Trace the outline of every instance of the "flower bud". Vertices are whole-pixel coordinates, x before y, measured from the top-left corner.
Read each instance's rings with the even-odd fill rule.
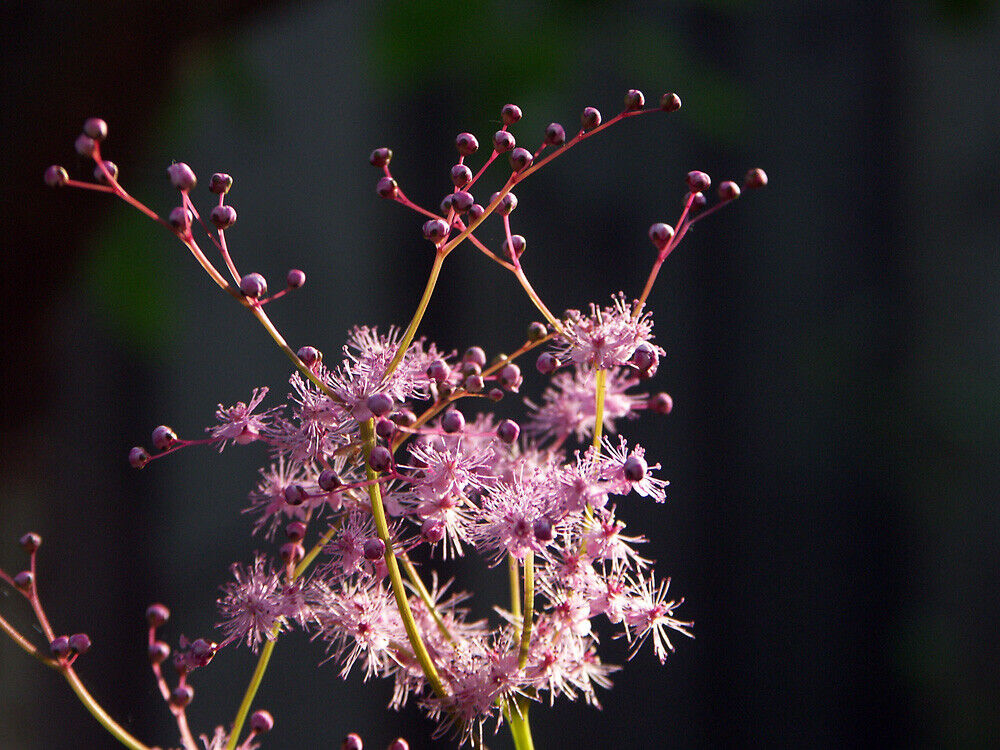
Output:
[[[739,197],[740,193],[740,188],[734,181],[725,181],[719,184],[718,192],[719,198],[723,201],[730,201]]]
[[[529,324],[526,337],[528,341],[533,342],[541,341],[547,334],[547,329],[544,323],[535,321]]]
[[[210,215],[210,220],[217,229],[222,230],[230,228],[237,221],[237,211],[230,205],[219,205],[212,208]]]
[[[97,150],[97,142],[91,137],[83,133],[81,133],[77,138],[74,144],[74,148],[79,155],[85,157],[93,157]]]
[[[692,193],[698,193],[707,190],[711,184],[711,179],[706,173],[696,170],[688,173],[686,178],[686,182]]]
[[[447,364],[443,359],[435,359],[427,367],[426,373],[429,378],[438,382],[443,382],[447,380],[450,374],[450,369]]]
[[[25,553],[31,554],[37,551],[43,541],[40,535],[34,532],[29,532],[19,537],[19,544]]]
[[[363,553],[366,560],[373,561],[380,559],[384,556],[386,547],[381,538],[373,537],[366,540],[363,546]]]
[[[513,421],[508,419],[503,421],[498,425],[496,433],[498,438],[503,442],[509,444],[513,444],[518,438],[520,431],[519,425]]]
[[[581,114],[581,130],[588,131],[592,130],[601,124],[601,114],[598,109],[591,107],[586,107]]]
[[[514,124],[522,118],[522,111],[517,105],[511,104],[505,104],[501,112],[502,121],[508,126]]]
[[[218,649],[218,645],[214,642],[208,641],[202,638],[197,638],[191,645],[189,653],[194,664],[199,667],[203,667],[208,665],[214,657]]]
[[[34,581],[34,577],[31,571],[25,570],[18,573],[13,577],[14,585],[21,591],[26,592],[30,589]]]
[[[147,608],[145,615],[147,621],[151,628],[158,628],[167,622],[170,616],[170,612],[168,608],[162,604],[154,603]]]
[[[289,484],[283,491],[283,496],[285,500],[289,505],[296,506],[300,505],[308,498],[308,494],[302,486],[298,484]]]
[[[140,446],[136,446],[131,449],[129,453],[128,459],[131,466],[136,469],[141,469],[149,462],[150,456],[146,450]]]
[[[194,691],[193,687],[186,683],[176,687],[171,691],[169,703],[173,708],[183,708],[190,704],[194,696]]]
[[[240,281],[240,291],[247,297],[253,299],[258,299],[267,295],[267,286],[266,281],[262,275],[258,273],[251,273],[242,277]]]
[[[88,652],[92,645],[91,640],[87,634],[83,633],[79,633],[69,636],[69,647],[78,654],[82,655]]]
[[[179,232],[184,233],[189,232],[193,218],[190,211],[181,205],[172,209],[168,216],[168,221],[171,226]]]
[[[286,536],[291,542],[296,543],[301,542],[304,538],[306,531],[306,524],[301,521],[293,521],[286,525],[285,531]]]
[[[377,417],[383,416],[391,411],[393,407],[393,401],[391,397],[382,393],[377,393],[368,397],[366,404],[369,410]]]
[[[550,519],[546,516],[542,516],[534,521],[532,530],[535,537],[538,541],[545,543],[551,541],[554,537],[553,525]]]
[[[470,192],[460,190],[451,195],[451,207],[459,214],[464,214],[468,212],[475,203],[474,198]]]
[[[393,741],[386,750],[409,750],[409,744],[404,738],[400,737]]]
[[[536,361],[536,368],[541,374],[545,375],[550,374],[559,368],[561,364],[556,356],[549,352],[543,352]]]
[[[625,461],[623,465],[623,473],[626,479],[631,482],[639,482],[645,477],[647,469],[647,463],[643,458],[637,455],[630,455]]]
[[[161,664],[169,657],[171,649],[167,643],[162,641],[154,641],[148,646],[147,653],[149,661],[153,664]]]
[[[669,414],[672,410],[673,405],[671,396],[665,392],[661,392],[650,398],[647,402],[647,407],[655,413],[664,415]]]
[[[463,188],[471,181],[473,176],[470,168],[463,164],[456,164],[451,169],[450,174],[453,184],[458,188]]]
[[[470,220],[474,222],[479,220],[485,213],[485,209],[481,204],[476,203],[470,208],[469,215]]]
[[[179,190],[187,192],[194,189],[197,183],[197,180],[194,172],[186,163],[178,162],[174,162],[167,170],[168,175],[173,186]]]
[[[250,716],[250,723],[251,731],[257,734],[261,734],[271,731],[274,725],[274,720],[271,714],[265,710],[257,710]]]
[[[495,387],[491,388],[487,395],[490,400],[495,403],[501,401],[504,396],[504,391],[500,388]]]
[[[392,177],[384,176],[377,182],[376,191],[379,196],[386,199],[395,198],[398,191],[398,186],[396,182]]]
[[[408,409],[401,409],[390,415],[390,419],[396,424],[402,427],[410,427],[415,423],[417,418],[414,412]]]
[[[631,89],[626,94],[624,100],[624,109],[629,112],[641,110],[645,104],[644,96],[642,92],[636,89]]]
[[[389,469],[392,463],[392,454],[388,449],[381,445],[377,445],[372,448],[367,461],[368,465],[373,471],[381,473]]]
[[[653,224],[649,230],[649,238],[657,249],[663,250],[674,236],[674,229],[669,225],[661,222]]]
[[[500,130],[496,132],[493,137],[493,141],[494,147],[497,153],[504,153],[511,150],[515,147],[516,143],[514,136],[507,131]]]
[[[565,142],[566,138],[565,130],[561,124],[553,122],[549,124],[546,128],[544,141],[546,145],[557,146],[561,145]]]
[[[85,135],[98,142],[102,141],[107,137],[108,131],[108,126],[106,122],[100,118],[93,117],[88,119],[84,122],[82,130]]]
[[[397,428],[394,422],[386,418],[379,418],[375,424],[375,431],[377,436],[382,439],[388,441],[392,439],[396,432]]]
[[[485,382],[481,374],[473,373],[464,379],[462,386],[467,392],[474,393],[480,393],[485,387]]]
[[[424,223],[422,229],[424,238],[435,243],[439,242],[447,236],[449,232],[449,227],[447,223],[440,219],[430,219]]]
[[[467,156],[471,155],[477,151],[479,147],[478,141],[475,136],[470,133],[465,132],[459,134],[456,138],[455,144],[458,152],[461,156]]]
[[[343,486],[343,482],[338,473],[332,469],[325,469],[319,474],[318,483],[321,489],[326,492],[330,492]]]
[[[351,733],[345,737],[341,744],[341,750],[363,750],[363,743],[361,737],[355,733]]]
[[[233,179],[229,174],[223,173],[216,173],[211,176],[209,188],[211,192],[217,195],[227,194],[230,190],[233,184]]]
[[[69,644],[69,640],[67,636],[58,636],[50,642],[50,651],[53,656],[58,659],[64,659],[72,652]]]
[[[497,213],[501,215],[509,215],[518,206],[518,200],[515,194],[508,192],[501,200],[497,208]],[[496,195],[494,194],[494,200]]]
[[[451,434],[461,431],[465,425],[465,419],[463,414],[455,409],[445,412],[441,419],[441,427],[444,432]]]
[[[681,108],[681,101],[678,95],[674,93],[666,93],[661,97],[660,106],[661,109],[667,112],[673,112]]]
[[[167,450],[176,443],[178,439],[174,431],[169,427],[165,425],[160,425],[153,430],[152,435],[152,441],[155,448],[160,451]]]
[[[511,153],[509,159],[511,167],[514,172],[521,172],[532,164],[533,158],[532,153],[523,148],[517,147]]]
[[[298,269],[290,269],[286,276],[286,281],[288,288],[295,289],[301,288],[304,284],[306,280],[306,274],[302,271]]]
[[[511,255],[512,251],[514,256],[519,257],[523,253],[526,246],[526,239],[521,235],[516,234],[511,236],[509,240],[505,240],[503,244],[503,251],[505,255]]]
[[[93,170],[93,177],[98,183],[108,185],[113,181],[117,181],[119,174],[119,170],[116,164],[108,159],[96,164]]]
[[[306,366],[311,368],[322,360],[322,353],[314,347],[310,346],[303,346],[297,351],[297,355],[299,358]]]
[[[479,366],[480,368],[486,365],[486,355],[483,349],[477,346],[474,346],[467,349],[464,353],[462,359],[463,363],[473,363]]]
[[[517,392],[523,380],[519,366],[513,363],[508,363],[501,368],[498,374],[499,383],[506,391]]]
[[[756,168],[748,171],[748,172],[744,180],[744,187],[748,189],[755,189],[763,187],[767,185],[768,179],[766,174],[763,169]]]
[[[57,187],[65,185],[69,178],[67,171],[62,166],[56,165],[52,165],[46,169],[44,176],[44,180],[47,186],[52,187]]]
[[[640,371],[647,371],[658,364],[658,354],[654,348],[646,343],[642,343],[634,351],[629,361]]]
[[[378,168],[383,168],[390,163],[393,153],[388,147],[381,147],[374,150],[369,157],[369,162],[374,166]]]

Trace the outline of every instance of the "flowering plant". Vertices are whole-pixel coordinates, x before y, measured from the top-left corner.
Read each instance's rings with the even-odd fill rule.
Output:
[[[470,132],[457,135],[458,162],[449,170],[452,188],[435,212],[412,202],[392,177],[390,149],[373,150],[369,161],[382,172],[376,193],[420,214],[434,255],[426,288],[406,329],[352,328],[338,362],[309,345],[293,350],[272,322],[264,307],[306,283],[303,271],[289,270],[284,288],[272,295],[260,273],[240,274],[228,250],[226,232],[238,219],[227,198],[234,181],[228,174],[213,174],[208,187],[218,198],[205,221],[191,199],[197,177],[185,163],[173,163],[167,171],[181,202],[163,218],[120,186],[117,167],[100,153],[108,125],[96,118],[85,121],[76,152],[93,160],[95,182],[74,181],[62,167],[49,167],[47,184],[115,194],[174,234],[219,287],[258,320],[294,366],[288,405],[265,405],[268,388],[256,388],[246,402],[219,407],[204,439],[185,439],[163,424],[152,431],[152,449],[133,447],[128,460],[137,469],[187,447],[264,444],[270,456],[245,510],[272,550],[235,565],[219,600],[219,640],[182,638],[174,649],[159,637],[170,611],[160,603],[148,607],[148,658],[161,693],[174,717],[183,750],[199,748],[185,712],[193,697],[192,674],[210,663],[219,649],[246,645],[259,659],[233,723],[200,738],[207,750],[253,748],[274,723],[268,712],[250,710],[280,634],[297,627],[320,639],[344,676],[353,670],[393,680],[392,708],[416,701],[437,725],[435,734],[483,748],[486,732],[507,725],[517,749],[532,748],[530,706],[562,697],[600,707],[597,688],[608,688],[618,667],[602,662],[592,621],[601,620],[629,644],[630,659],[648,642],[661,663],[673,649],[672,636],[690,636],[692,624],[676,616],[680,604],[638,550],[644,537],[629,535],[613,498],[634,495],[663,503],[667,484],[641,448],[617,433],[618,422],[646,411],[665,415],[673,408],[669,395],[635,392],[656,371],[663,350],[654,343],[648,297],[662,264],[692,226],[739,196],[742,188],[730,180],[718,186],[719,201],[707,208],[708,175],[691,171],[677,228],[658,222],[648,232],[656,251],[647,282],[635,299],[619,291],[606,303],[554,316],[530,283],[521,262],[528,243],[512,230],[511,216],[518,202],[512,190],[552,159],[617,122],[645,113],[678,110],[681,99],[670,93],[648,109],[640,91],[630,90],[621,113],[604,122],[598,109],[586,107],[575,136],[552,122],[535,152],[517,146],[510,128],[522,118],[519,107],[507,104],[488,159],[474,173],[467,162],[480,148]],[[484,349],[473,345],[460,356],[416,336],[446,257],[466,241],[516,279],[544,321],[531,324],[519,349],[489,360]],[[49,647],[40,649],[1,616],[0,627],[29,654],[61,673],[94,717],[127,748],[149,750],[99,706],[78,677],[74,664],[91,646],[87,634],[59,635],[46,616],[35,583],[40,536],[30,532],[19,540],[30,559],[26,570],[0,577],[28,600]],[[471,595],[437,577],[435,561],[471,553],[508,571],[510,598],[491,621],[472,619],[465,604]],[[527,399],[524,424],[469,409],[468,404],[487,406],[518,393],[523,383],[519,362],[531,352],[549,384],[536,402]],[[501,154],[509,159],[510,176],[489,199],[478,203],[471,190]],[[505,241],[491,250],[475,232],[493,214],[501,219]],[[194,235],[203,228],[221,263],[210,260]],[[743,189],[767,184],[762,170],[749,171]],[[361,748],[360,737],[349,734],[343,747]],[[169,658],[175,677],[172,687],[163,668]]]

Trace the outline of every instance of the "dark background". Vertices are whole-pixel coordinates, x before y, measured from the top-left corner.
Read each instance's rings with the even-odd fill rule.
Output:
[[[45,189],[41,172],[56,161],[82,179],[90,170],[71,148],[83,118],[101,114],[112,128],[105,155],[118,163],[125,187],[164,214],[176,201],[163,172],[172,159],[190,162],[205,184],[213,170],[232,172],[239,223],[228,235],[238,264],[278,283],[288,267],[302,267],[310,281],[270,312],[294,347],[310,342],[333,356],[354,323],[406,324],[431,264],[417,216],[375,197],[369,150],[390,144],[395,174],[411,198],[433,207],[448,188],[454,134],[469,129],[487,143],[506,101],[523,106],[518,140],[532,147],[552,119],[572,128],[585,104],[613,115],[626,88],[680,93],[684,109],[630,120],[578,147],[520,187],[514,229],[528,237],[527,274],[555,311],[641,289],[651,257],[645,229],[654,221],[675,222],[686,171],[703,168],[719,181],[763,166],[772,184],[698,227],[668,261],[650,300],[666,357],[652,386],[674,395],[674,414],[628,426],[671,480],[667,504],[622,507],[697,626],[662,669],[647,648],[619,674],[602,712],[564,703],[532,713],[538,747],[986,747],[1000,742],[997,627],[1000,551],[997,508],[1000,327],[997,299],[1000,18],[991,3],[745,3],[710,0],[678,3],[216,3],[188,9],[166,2],[2,4],[3,155],[0,323],[3,367],[0,431],[0,565],[14,573],[24,562],[15,539],[30,528],[43,534],[39,584],[57,631],[88,631],[96,644],[78,670],[109,711],[146,742],[170,746],[176,735],[144,660],[144,607],[156,599],[173,607],[168,639],[211,634],[215,597],[230,564],[263,546],[240,511],[266,457],[262,449],[185,451],[140,473],[127,468],[125,453],[163,421],[192,439],[211,423],[215,404],[245,400],[254,386],[270,385],[273,405],[286,393],[287,363],[252,320],[220,293],[165,231],[103,195]],[[318,645],[292,634],[280,643],[258,700],[278,721],[265,747],[336,747],[345,732],[360,731],[375,749],[406,733],[414,748],[430,747],[430,725],[415,712],[387,713],[388,685],[340,681]],[[467,247],[449,259],[423,330],[445,347],[514,348],[534,315],[514,280]],[[55,674],[0,639],[0,748],[113,747]],[[193,725],[201,732],[231,721],[254,662],[245,650],[230,649],[194,679]],[[474,581],[484,616],[501,573],[468,566]],[[1,591],[0,612],[27,631],[31,623],[20,598]],[[493,221],[480,236],[498,246],[502,229]],[[621,643],[604,643],[610,661],[623,658]],[[529,378],[523,393],[537,396],[541,379]]]

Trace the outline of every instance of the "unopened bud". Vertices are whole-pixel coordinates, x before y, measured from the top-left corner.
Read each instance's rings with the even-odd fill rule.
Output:
[[[233,184],[233,178],[229,174],[223,173],[214,173],[210,180],[209,188],[212,193],[219,195],[225,194],[229,192]]]
[[[84,134],[96,141],[102,141],[107,137],[108,131],[108,127],[107,122],[100,118],[93,117],[88,119],[84,122],[82,130]]]
[[[504,124],[508,125],[508,126],[517,122],[522,118],[522,111],[517,105],[511,104],[507,104],[502,108],[501,115]]]
[[[673,93],[668,93],[661,96],[660,107],[661,109],[667,112],[673,112],[681,108],[681,100],[677,94]]]
[[[598,109],[591,107],[586,107],[581,114],[581,130],[588,131],[592,130],[601,124],[601,114]]]
[[[194,171],[185,163],[177,162],[172,164],[167,170],[168,175],[173,186],[179,190],[187,192],[194,189],[197,183],[197,180]]]
[[[144,467],[150,460],[150,456],[146,450],[140,446],[136,446],[130,450],[128,458],[130,464],[133,468],[140,469]]]
[[[67,171],[62,166],[56,165],[52,165],[46,169],[44,176],[45,183],[50,187],[57,187],[65,185],[69,178]]]
[[[625,111],[636,111],[642,109],[645,103],[644,96],[640,90],[632,89],[626,93],[624,100],[624,107]]]
[[[373,150],[370,156],[369,160],[372,165],[378,168],[383,168],[390,163],[393,153],[390,148],[384,147]]]

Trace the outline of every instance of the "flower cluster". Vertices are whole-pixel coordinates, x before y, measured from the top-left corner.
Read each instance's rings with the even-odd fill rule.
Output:
[[[534,152],[517,146],[510,128],[522,118],[518,106],[505,105],[489,156],[475,173],[466,162],[480,146],[469,132],[456,137],[457,163],[449,169],[452,188],[433,212],[406,197],[390,171],[391,150],[379,147],[369,159],[382,173],[376,193],[423,215],[423,234],[434,246],[434,262],[421,303],[406,330],[359,326],[350,331],[340,357],[332,361],[311,345],[292,350],[274,326],[263,307],[305,284],[303,271],[289,270],[286,287],[271,297],[260,273],[240,274],[228,253],[225,232],[236,220],[236,211],[224,201],[234,182],[225,173],[212,176],[209,189],[219,198],[205,226],[190,197],[198,181],[186,164],[173,164],[167,172],[182,201],[164,219],[123,191],[116,167],[99,153],[108,128],[101,120],[87,120],[76,151],[94,159],[96,183],[72,181],[60,166],[48,169],[49,185],[83,187],[116,195],[169,228],[216,282],[263,325],[295,366],[285,404],[265,405],[269,389],[256,388],[246,402],[219,407],[204,439],[184,439],[164,424],[152,431],[152,451],[136,446],[128,458],[135,468],[192,445],[263,445],[269,455],[244,510],[263,539],[248,565],[235,564],[218,602],[220,642],[182,639],[171,660],[179,679],[170,689],[161,670],[172,649],[156,636],[169,615],[161,604],[149,608],[149,657],[159,688],[176,719],[185,750],[195,747],[184,710],[194,696],[188,677],[223,648],[244,644],[266,664],[272,647],[284,631],[298,627],[322,642],[344,677],[352,671],[393,681],[392,707],[415,701],[438,723],[437,733],[482,747],[484,730],[507,723],[518,748],[531,747],[527,717],[531,704],[565,698],[600,706],[598,688],[607,689],[617,666],[602,662],[597,631],[627,640],[630,659],[648,642],[661,663],[673,650],[676,635],[691,636],[692,623],[675,615],[683,600],[668,597],[669,579],[659,581],[640,550],[644,537],[627,533],[626,510],[637,500],[665,501],[667,484],[641,447],[618,433],[622,420],[671,411],[669,395],[634,392],[655,374],[664,350],[652,342],[653,318],[646,302],[660,266],[691,226],[741,193],[735,183],[723,182],[716,206],[706,210],[707,174],[690,172],[678,229],[655,223],[649,233],[656,251],[646,287],[636,299],[617,292],[610,304],[553,316],[528,280],[521,262],[528,243],[511,229],[515,187],[548,161],[618,121],[658,109],[674,112],[681,100],[669,93],[652,109],[635,89],[626,95],[624,110],[606,122],[593,106],[584,110],[575,136],[553,122]],[[515,278],[545,322],[531,324],[522,347],[489,361],[483,347],[450,353],[415,335],[445,258],[466,241]],[[492,620],[471,619],[466,603],[472,595],[437,577],[435,560],[473,554],[490,566],[507,565],[511,595]],[[202,739],[206,749],[251,748],[273,722],[267,712],[254,713],[249,734],[237,744],[260,677],[255,676],[234,724]],[[509,178],[488,201],[478,202],[471,192],[484,171],[503,153],[510,162]],[[518,361],[530,353],[549,384],[535,401],[517,395],[524,383]],[[76,636],[59,642],[47,623],[56,667],[69,675],[84,642]],[[523,398],[528,410],[525,427],[467,404],[488,405],[504,399]],[[492,213],[500,217],[506,238],[501,249],[490,249],[474,232]],[[42,611],[33,590],[33,568],[8,580]],[[218,269],[193,236],[197,224],[202,224],[223,265]],[[751,170],[744,187],[760,187],[767,181],[762,171]],[[343,747],[360,747],[360,738],[351,734]]]

